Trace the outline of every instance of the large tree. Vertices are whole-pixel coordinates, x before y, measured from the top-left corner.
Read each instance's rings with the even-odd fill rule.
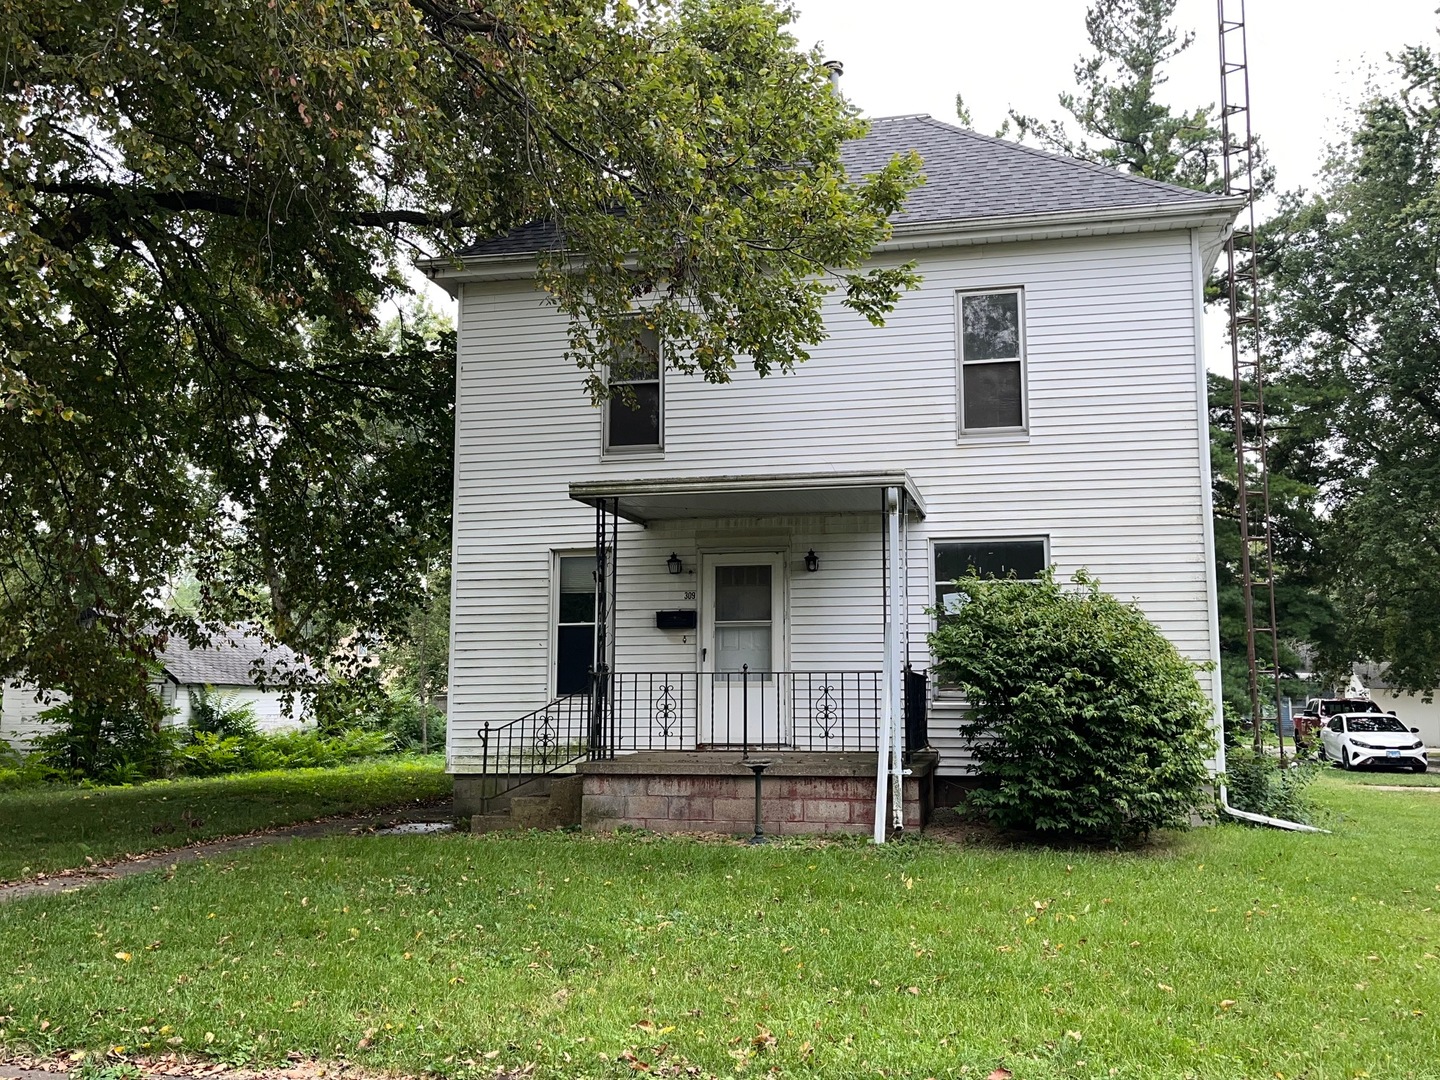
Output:
[[[1321,419],[1334,395],[1330,387],[1315,387],[1294,376],[1273,380],[1266,390],[1271,535],[1274,553],[1274,582],[1283,692],[1290,696],[1306,696],[1298,675],[1313,670],[1316,656],[1333,656],[1339,642],[1337,617],[1330,593],[1324,545],[1328,522],[1321,513],[1319,490],[1324,480],[1323,461],[1328,429]],[[1209,398],[1214,526],[1223,690],[1230,717],[1238,720],[1249,715],[1247,647],[1242,585],[1232,382],[1227,376],[1209,374]],[[1268,605],[1265,590],[1256,590],[1256,604]],[[1259,610],[1256,621],[1268,620],[1268,610]]]
[[[1289,197],[1267,231],[1269,305],[1294,376],[1328,392],[1317,401],[1309,422],[1328,433],[1319,463],[1330,523],[1324,540],[1333,591],[1342,614],[1342,640],[1330,656],[1334,668],[1354,657],[1389,662],[1391,680],[1405,688],[1429,692],[1440,684],[1440,435],[1440,58],[1432,47],[1408,47],[1395,58],[1396,90],[1377,94],[1359,108],[1350,141],[1334,152],[1315,195]]]
[[[442,339],[378,334],[376,313],[404,287],[403,261],[544,219],[559,228],[560,243],[541,265],[541,285],[572,322],[577,391],[603,395],[602,363],[634,329],[625,318],[638,299],[669,344],[668,363],[715,382],[747,362],[763,373],[788,371],[822,335],[821,298],[837,286],[850,307],[878,320],[914,276],[908,268],[861,269],[916,176],[916,161],[898,161],[869,178],[847,178],[838,154],[864,127],[786,30],[791,14],[767,0],[221,0],[0,0],[0,402],[0,670],[75,690],[134,691],[160,632],[196,628],[158,601],[165,582],[187,565],[200,578],[200,618],[254,617],[287,642],[325,652],[344,634],[382,630],[413,610],[426,568],[447,539],[451,358]]]

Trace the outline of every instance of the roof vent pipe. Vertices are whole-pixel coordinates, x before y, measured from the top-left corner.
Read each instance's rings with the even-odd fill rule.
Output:
[[[831,88],[834,93],[839,94],[839,84],[844,72],[844,67],[842,62],[837,60],[827,60],[822,62],[822,66],[828,70]]]

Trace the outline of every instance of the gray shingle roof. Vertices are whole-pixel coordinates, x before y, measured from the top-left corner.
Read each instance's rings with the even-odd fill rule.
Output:
[[[262,640],[240,628],[228,628],[212,632],[209,646],[193,647],[183,639],[171,637],[160,655],[161,662],[167,674],[181,685],[239,686],[255,684],[256,661],[263,672],[306,671],[306,666],[297,653],[282,644],[269,649]]]
[[[880,170],[893,156],[913,150],[921,154],[926,183],[911,192],[904,210],[893,219],[897,226],[936,225],[1019,215],[1043,216],[1077,211],[1169,208],[1215,201],[1216,196],[1119,172],[1106,167],[979,134],[923,115],[874,118],[869,133],[842,148],[842,159],[850,173],[859,176]],[[460,252],[462,257],[530,254],[558,246],[560,232],[549,222],[531,222],[502,237],[484,241]]]

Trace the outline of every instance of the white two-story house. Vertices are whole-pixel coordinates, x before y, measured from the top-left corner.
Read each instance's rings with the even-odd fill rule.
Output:
[[[1240,200],[1189,191],[975,134],[921,115],[883,118],[846,150],[847,166],[861,174],[912,148],[922,156],[927,183],[913,193],[876,262],[915,261],[923,280],[878,328],[833,301],[826,311],[828,338],[794,374],[714,386],[665,370],[664,342],[646,341],[627,373],[634,397],[593,406],[565,357],[568,324],[533,285],[534,252],[547,230],[527,229],[430,269],[459,302],[449,754],[459,807],[477,812],[521,807],[517,784],[539,774],[579,770],[563,797],[592,826],[751,832],[756,801],[751,764],[764,761],[762,825],[768,831],[886,831],[920,823],[936,780],[966,772],[958,700],[924,679],[932,611],[966,569],[1025,578],[1052,564],[1063,577],[1085,567],[1112,593],[1134,602],[1198,666],[1218,658],[1202,335],[1202,289]]]

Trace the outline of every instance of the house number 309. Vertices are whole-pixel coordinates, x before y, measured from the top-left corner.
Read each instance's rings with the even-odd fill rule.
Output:
[[[696,599],[696,590],[688,590],[683,592],[683,599],[686,600],[692,601]]]

